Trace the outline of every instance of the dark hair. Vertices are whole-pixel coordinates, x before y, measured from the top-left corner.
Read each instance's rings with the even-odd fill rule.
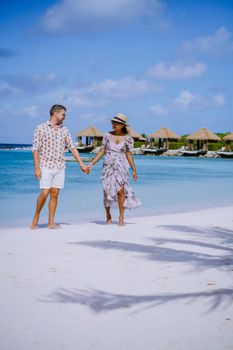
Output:
[[[122,129],[122,131],[125,135],[128,134],[128,130],[126,126],[125,125]]]
[[[122,125],[124,125],[121,131],[126,135],[127,133],[128,135],[128,131],[127,126],[122,123],[111,120],[113,121],[110,122]]]
[[[50,116],[51,116],[56,112],[60,112],[58,111],[65,110],[66,112],[66,107],[62,105],[56,104],[57,105],[53,105],[50,110]]]

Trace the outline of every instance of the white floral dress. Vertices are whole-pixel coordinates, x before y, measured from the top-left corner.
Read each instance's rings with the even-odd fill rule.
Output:
[[[132,152],[133,146],[133,141],[132,136],[126,135],[123,141],[117,144],[111,139],[110,133],[105,133],[102,144],[105,149],[105,158],[103,164],[102,174],[101,179],[103,184],[104,198],[104,205],[108,207],[112,206],[118,199],[117,195],[120,189],[124,188],[125,199],[124,204],[124,208],[133,209],[140,205],[141,203],[132,190],[129,184],[130,175],[129,172],[129,165],[128,161],[126,157],[126,152],[128,151]]]

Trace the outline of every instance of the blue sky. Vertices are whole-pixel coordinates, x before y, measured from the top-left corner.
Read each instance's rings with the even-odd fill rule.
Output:
[[[47,1],[23,0],[19,1],[1,0],[0,23],[0,122],[0,142],[30,143],[33,131],[38,124],[48,119],[50,107],[55,103],[64,104],[67,108],[68,118],[66,122],[73,136],[78,131],[92,124],[104,131],[109,130],[111,117],[119,111],[128,115],[131,126],[139,132],[150,133],[162,127],[169,127],[179,134],[188,134],[202,127],[206,127],[216,132],[224,132],[233,131],[233,68],[233,6],[232,1],[197,0],[193,1],[129,0],[79,0]]]

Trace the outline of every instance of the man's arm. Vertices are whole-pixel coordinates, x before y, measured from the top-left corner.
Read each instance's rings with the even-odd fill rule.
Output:
[[[84,164],[77,149],[76,148],[72,148],[71,151],[75,159],[79,162],[81,170],[85,172],[87,172],[87,168]]]
[[[37,127],[34,133],[33,137],[32,148],[34,163],[34,173],[35,177],[39,180],[41,178],[42,174],[39,163],[39,159],[40,155],[39,156],[39,151],[41,148],[42,142],[41,131],[40,127]]]
[[[71,136],[71,135],[67,128],[66,143],[66,148],[68,148],[72,153],[77,162],[80,164],[80,169],[86,173],[89,173],[89,170],[84,164],[77,149],[76,148]]]
[[[35,177],[39,180],[41,178],[42,174],[39,164],[39,151],[35,150],[33,153],[34,165],[34,173]]]

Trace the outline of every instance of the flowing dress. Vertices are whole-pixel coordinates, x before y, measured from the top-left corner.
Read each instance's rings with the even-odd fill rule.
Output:
[[[124,138],[118,145],[111,138],[110,133],[105,133],[103,139],[103,147],[105,147],[105,156],[103,164],[102,174],[101,178],[103,186],[104,198],[104,205],[108,207],[112,206],[118,199],[117,195],[120,189],[124,188],[124,193],[125,197],[124,204],[124,208],[133,209],[142,204],[141,203],[132,190],[129,184],[130,175],[129,172],[129,165],[128,161],[126,157],[126,152],[128,151],[132,152],[133,146],[133,138],[127,134]]]

